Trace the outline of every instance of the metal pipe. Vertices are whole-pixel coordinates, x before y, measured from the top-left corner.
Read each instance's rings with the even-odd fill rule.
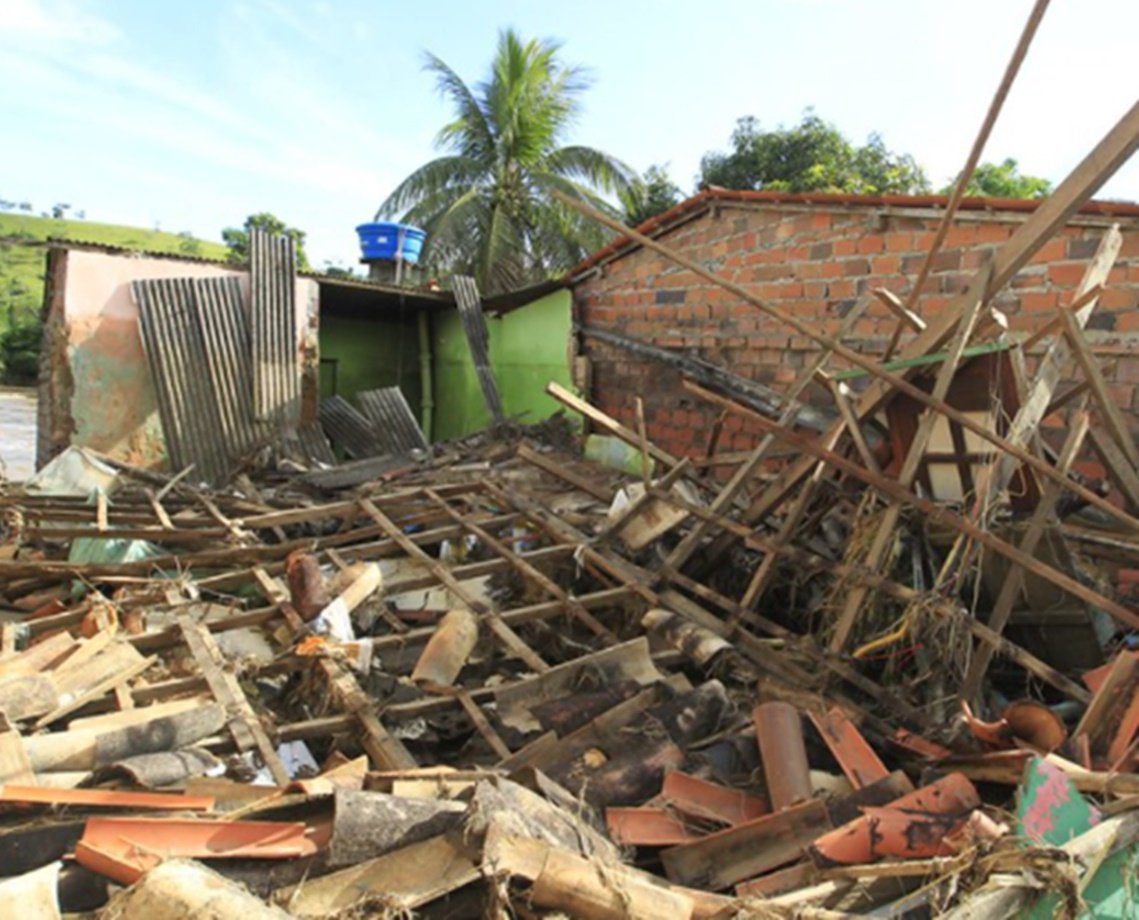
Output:
[[[418,313],[419,350],[421,389],[421,428],[429,446],[433,440],[433,419],[434,413],[432,344],[430,331],[430,318],[426,310],[421,309]]]

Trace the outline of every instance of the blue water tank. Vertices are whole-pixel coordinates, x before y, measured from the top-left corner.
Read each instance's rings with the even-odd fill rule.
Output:
[[[399,259],[417,265],[426,237],[426,231],[409,225],[391,222],[372,222],[359,225],[356,229],[360,243],[362,256],[365,261],[383,260],[392,261]]]

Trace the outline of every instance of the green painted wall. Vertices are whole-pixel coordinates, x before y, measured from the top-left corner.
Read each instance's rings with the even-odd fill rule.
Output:
[[[352,402],[357,391],[397,385],[401,387],[414,413],[419,417],[421,394],[418,335],[414,315],[403,321],[338,316],[322,313],[320,320],[321,397],[333,395],[332,372],[325,359],[338,360],[335,392]]]
[[[498,318],[488,317],[491,362],[502,396],[505,414],[509,417],[520,416],[523,423],[534,423],[552,415],[561,405],[544,393],[547,382],[555,381],[567,387],[571,386],[568,352],[571,323],[571,292],[559,290]],[[435,439],[440,440],[472,433],[486,427],[490,421],[457,311],[450,310],[433,316],[435,407]]]

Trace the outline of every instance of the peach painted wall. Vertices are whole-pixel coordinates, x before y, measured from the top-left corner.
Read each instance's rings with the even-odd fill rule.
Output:
[[[92,448],[129,463],[152,468],[165,462],[165,451],[151,376],[140,338],[137,309],[130,292],[131,281],[187,277],[200,278],[240,277],[244,290],[248,291],[248,272],[226,266],[154,257],[69,249],[63,264],[63,295],[49,309],[48,322],[56,328],[49,372],[56,380],[48,387],[53,390],[49,443],[41,442],[40,465],[69,443]],[[298,329],[305,340],[318,305],[317,283],[311,279],[297,278]],[[58,362],[63,357],[62,375]]]

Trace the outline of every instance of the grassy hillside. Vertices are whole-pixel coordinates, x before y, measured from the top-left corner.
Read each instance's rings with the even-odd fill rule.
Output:
[[[50,238],[57,238],[99,243],[133,249],[175,253],[212,258],[225,258],[227,250],[223,244],[198,240],[188,236],[133,227],[77,220],[56,219],[9,213],[0,213],[0,333],[7,328],[13,316],[17,322],[36,317],[42,304],[46,250],[42,243]]]

